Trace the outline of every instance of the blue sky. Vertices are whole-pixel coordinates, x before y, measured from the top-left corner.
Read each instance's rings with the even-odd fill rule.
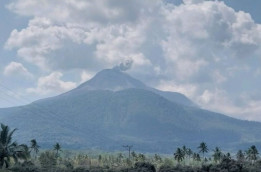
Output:
[[[96,73],[105,68],[111,68],[128,60],[132,62],[132,68],[126,72],[149,85],[164,90],[181,92],[205,109],[224,113],[230,116],[242,119],[261,121],[261,91],[258,87],[261,83],[261,16],[258,8],[261,4],[260,0],[237,0],[215,1],[193,0],[147,0],[141,1],[137,0],[127,1],[114,0],[88,1],[79,0],[63,1],[41,0],[37,1],[29,0],[0,1],[0,107],[7,107],[25,104],[38,99],[56,95],[74,88],[81,83],[89,79]]]

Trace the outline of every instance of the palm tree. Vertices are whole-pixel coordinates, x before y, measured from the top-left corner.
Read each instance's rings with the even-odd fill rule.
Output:
[[[201,161],[200,155],[197,153],[196,155],[196,159],[197,161]]]
[[[253,145],[246,151],[247,157],[247,159],[251,160],[252,165],[256,160],[257,160],[259,152],[258,151],[255,145]]]
[[[188,150],[186,146],[184,144],[182,147],[182,150],[185,162],[186,164],[187,154]]]
[[[132,150],[131,155],[133,159],[134,162],[134,160],[137,161],[137,155],[134,150],[133,152]]]
[[[192,156],[194,161],[201,161],[200,157],[198,153],[193,153],[193,155]]]
[[[119,163],[122,163],[122,160],[124,157],[121,152],[120,154],[119,152],[117,159]]]
[[[31,145],[30,148],[32,152],[33,150],[35,157],[34,155],[35,160],[37,155],[38,154],[39,150],[40,147],[35,139],[32,139],[31,141]]]
[[[17,149],[17,153],[16,154],[19,159],[21,159],[26,160],[30,158],[30,152],[29,148],[26,144],[22,144],[20,145],[15,149]],[[16,160],[15,162],[17,162]]]
[[[1,124],[0,139],[0,168],[3,168],[4,166],[7,168],[9,167],[10,159],[11,158],[13,158],[16,163],[18,162],[18,159],[27,159],[28,157],[28,147],[25,145],[19,145],[15,142],[12,142],[12,136],[16,129],[15,129],[10,132],[10,131],[9,127],[3,124]]]
[[[183,144],[182,151],[183,153],[185,158],[186,158],[188,150],[186,146],[184,145]]]
[[[58,143],[57,142],[54,146],[54,150],[56,151],[56,155],[58,158],[59,154],[59,151],[61,151],[61,145]]]
[[[218,161],[219,163],[222,157],[222,153],[219,147],[217,147],[214,149],[214,153],[213,156],[214,160],[217,164]]]
[[[242,163],[245,159],[245,156],[242,150],[239,150],[236,155],[238,161]]]
[[[178,161],[179,164],[184,158],[184,154],[182,149],[178,148],[177,148],[176,152],[174,154],[174,159]]]
[[[99,166],[101,164],[102,160],[102,155],[99,155],[98,158]]]
[[[198,148],[199,149],[199,153],[202,153],[203,157],[204,160],[205,158],[204,154],[208,152],[208,148],[205,142],[201,142]]]
[[[189,164],[190,162],[192,154],[193,156],[193,151],[189,148],[187,149],[187,153],[189,160]]]
[[[229,152],[223,156],[225,157],[223,158],[231,159],[232,158],[230,153]]]

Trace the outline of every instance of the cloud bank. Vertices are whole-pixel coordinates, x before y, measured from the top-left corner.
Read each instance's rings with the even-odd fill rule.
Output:
[[[25,68],[23,64],[16,62],[12,62],[8,64],[4,69],[4,75],[7,76],[12,76],[16,75],[17,77],[17,75],[21,77],[24,77],[28,79],[33,77],[33,75],[29,72],[27,68]]]
[[[61,80],[61,78],[63,75],[62,73],[58,72],[54,72],[49,75],[44,77],[41,77],[38,79],[37,86],[36,88],[29,88],[26,90],[30,93],[43,94],[48,94],[52,93],[55,94],[60,93],[71,90],[72,89],[76,87],[76,84],[72,82],[66,82]]]
[[[55,1],[49,0],[12,0],[6,8],[21,16],[26,16],[31,18],[26,28],[20,30],[14,29],[5,45],[5,49],[15,50],[19,58],[49,74],[38,79],[38,88],[28,89],[32,92],[40,92],[44,90],[64,90],[75,87],[75,83],[68,83],[61,80],[62,72],[76,70],[82,70],[82,80],[90,77],[86,72],[94,73],[104,68],[111,68],[131,58],[131,67],[128,72],[152,86],[167,90],[182,92],[202,107],[220,112],[226,113],[232,116],[245,119],[254,119],[261,120],[260,111],[261,99],[255,100],[249,95],[253,92],[261,92],[254,86],[261,83],[256,79],[260,77],[260,72],[261,38],[261,25],[255,22],[248,13],[241,11],[236,11],[220,1],[184,0],[182,4],[175,5],[158,0],[131,1],[109,0],[94,1],[84,0],[59,0]],[[57,80],[46,86],[42,80]]]

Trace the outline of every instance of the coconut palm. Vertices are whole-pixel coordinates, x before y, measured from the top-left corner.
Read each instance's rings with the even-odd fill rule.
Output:
[[[124,157],[122,153],[119,153],[117,159],[119,163],[122,163],[122,161]]]
[[[99,166],[101,164],[102,160],[102,155],[99,155],[98,158]]]
[[[56,156],[58,157],[59,156],[59,152],[63,150],[61,150],[61,145],[58,143],[57,142],[54,146],[54,150],[56,151]]]
[[[194,161],[201,161],[200,156],[198,153],[193,153],[192,157]]]
[[[190,162],[191,156],[193,155],[193,151],[189,148],[187,150],[188,160],[189,158],[189,164]]]
[[[193,151],[189,148],[188,147],[187,154],[189,158],[190,159],[193,154]]]
[[[208,152],[208,148],[205,142],[201,142],[198,148],[199,149],[199,153],[202,153],[203,157],[204,160],[205,158],[204,154]]]
[[[259,152],[258,151],[255,145],[252,145],[246,152],[247,156],[247,160],[248,158],[252,163],[252,164],[257,160]]]
[[[35,156],[34,157],[35,159],[37,155],[39,151],[39,149],[40,147],[35,139],[32,139],[31,142],[30,151],[33,151]]]
[[[201,161],[200,155],[197,153],[196,156],[196,161]]]
[[[16,155],[18,159],[21,159],[26,160],[30,158],[31,157],[30,155],[30,151],[29,147],[25,144],[20,144],[22,145],[18,145],[16,148],[16,152],[17,150]],[[15,162],[17,162],[16,159]]]
[[[245,159],[245,156],[242,150],[239,150],[236,155],[238,161],[242,163]]]
[[[220,161],[222,157],[222,153],[219,147],[216,147],[214,150],[213,158],[216,163],[219,162],[220,162]]]
[[[133,152],[132,150],[131,155],[133,159],[133,161],[137,161],[137,155],[134,150]]]
[[[182,149],[178,148],[177,148],[176,152],[174,154],[174,159],[178,161],[179,164],[184,158],[184,153]]]
[[[232,159],[231,155],[229,152],[223,156],[225,157],[223,158]]]
[[[184,158],[186,158],[188,150],[186,146],[184,144],[182,147],[182,151],[184,155]]]
[[[2,168],[5,166],[7,169],[9,166],[9,164],[12,157],[16,163],[17,161],[18,163],[18,159],[27,159],[28,157],[28,147],[25,145],[19,145],[15,142],[12,142],[12,136],[16,129],[15,129],[10,132],[10,131],[9,127],[3,124],[1,124],[0,139],[0,168]]]

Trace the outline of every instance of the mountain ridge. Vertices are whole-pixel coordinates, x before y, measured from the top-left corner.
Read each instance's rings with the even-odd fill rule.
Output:
[[[40,100],[24,106],[2,109],[0,109],[0,121],[13,128],[19,128],[16,134],[18,142],[27,142],[31,139],[36,139],[43,148],[48,148],[58,141],[64,148],[77,149],[100,149],[110,151],[119,150],[123,144],[129,144],[134,145],[136,151],[150,152],[171,153],[178,146],[186,145],[192,148],[197,146],[202,141],[206,141],[209,145],[218,146],[228,149],[235,149],[244,148],[250,145],[255,144],[261,147],[261,123],[235,119],[221,114],[201,109],[196,106],[187,105],[186,103],[172,101],[156,92],[150,91],[155,89],[146,86],[145,84],[120,71],[104,70],[93,77],[96,81],[91,80],[68,92],[54,97]],[[112,76],[120,74],[116,80],[107,76]],[[113,90],[120,85],[119,90]],[[97,84],[102,87],[94,88]],[[108,88],[104,83],[109,83]],[[103,84],[98,82],[100,79]]]
[[[128,75],[127,73],[123,72],[117,68],[112,68],[114,69],[105,69],[99,72],[92,78],[90,80],[83,83],[76,88],[68,92],[73,92],[79,90],[105,90],[118,91],[130,88],[136,88],[151,91],[168,99],[168,100],[188,106],[193,106],[197,107],[197,105],[190,100],[184,95],[180,93],[177,92],[163,91],[150,87],[146,85],[140,81]]]

